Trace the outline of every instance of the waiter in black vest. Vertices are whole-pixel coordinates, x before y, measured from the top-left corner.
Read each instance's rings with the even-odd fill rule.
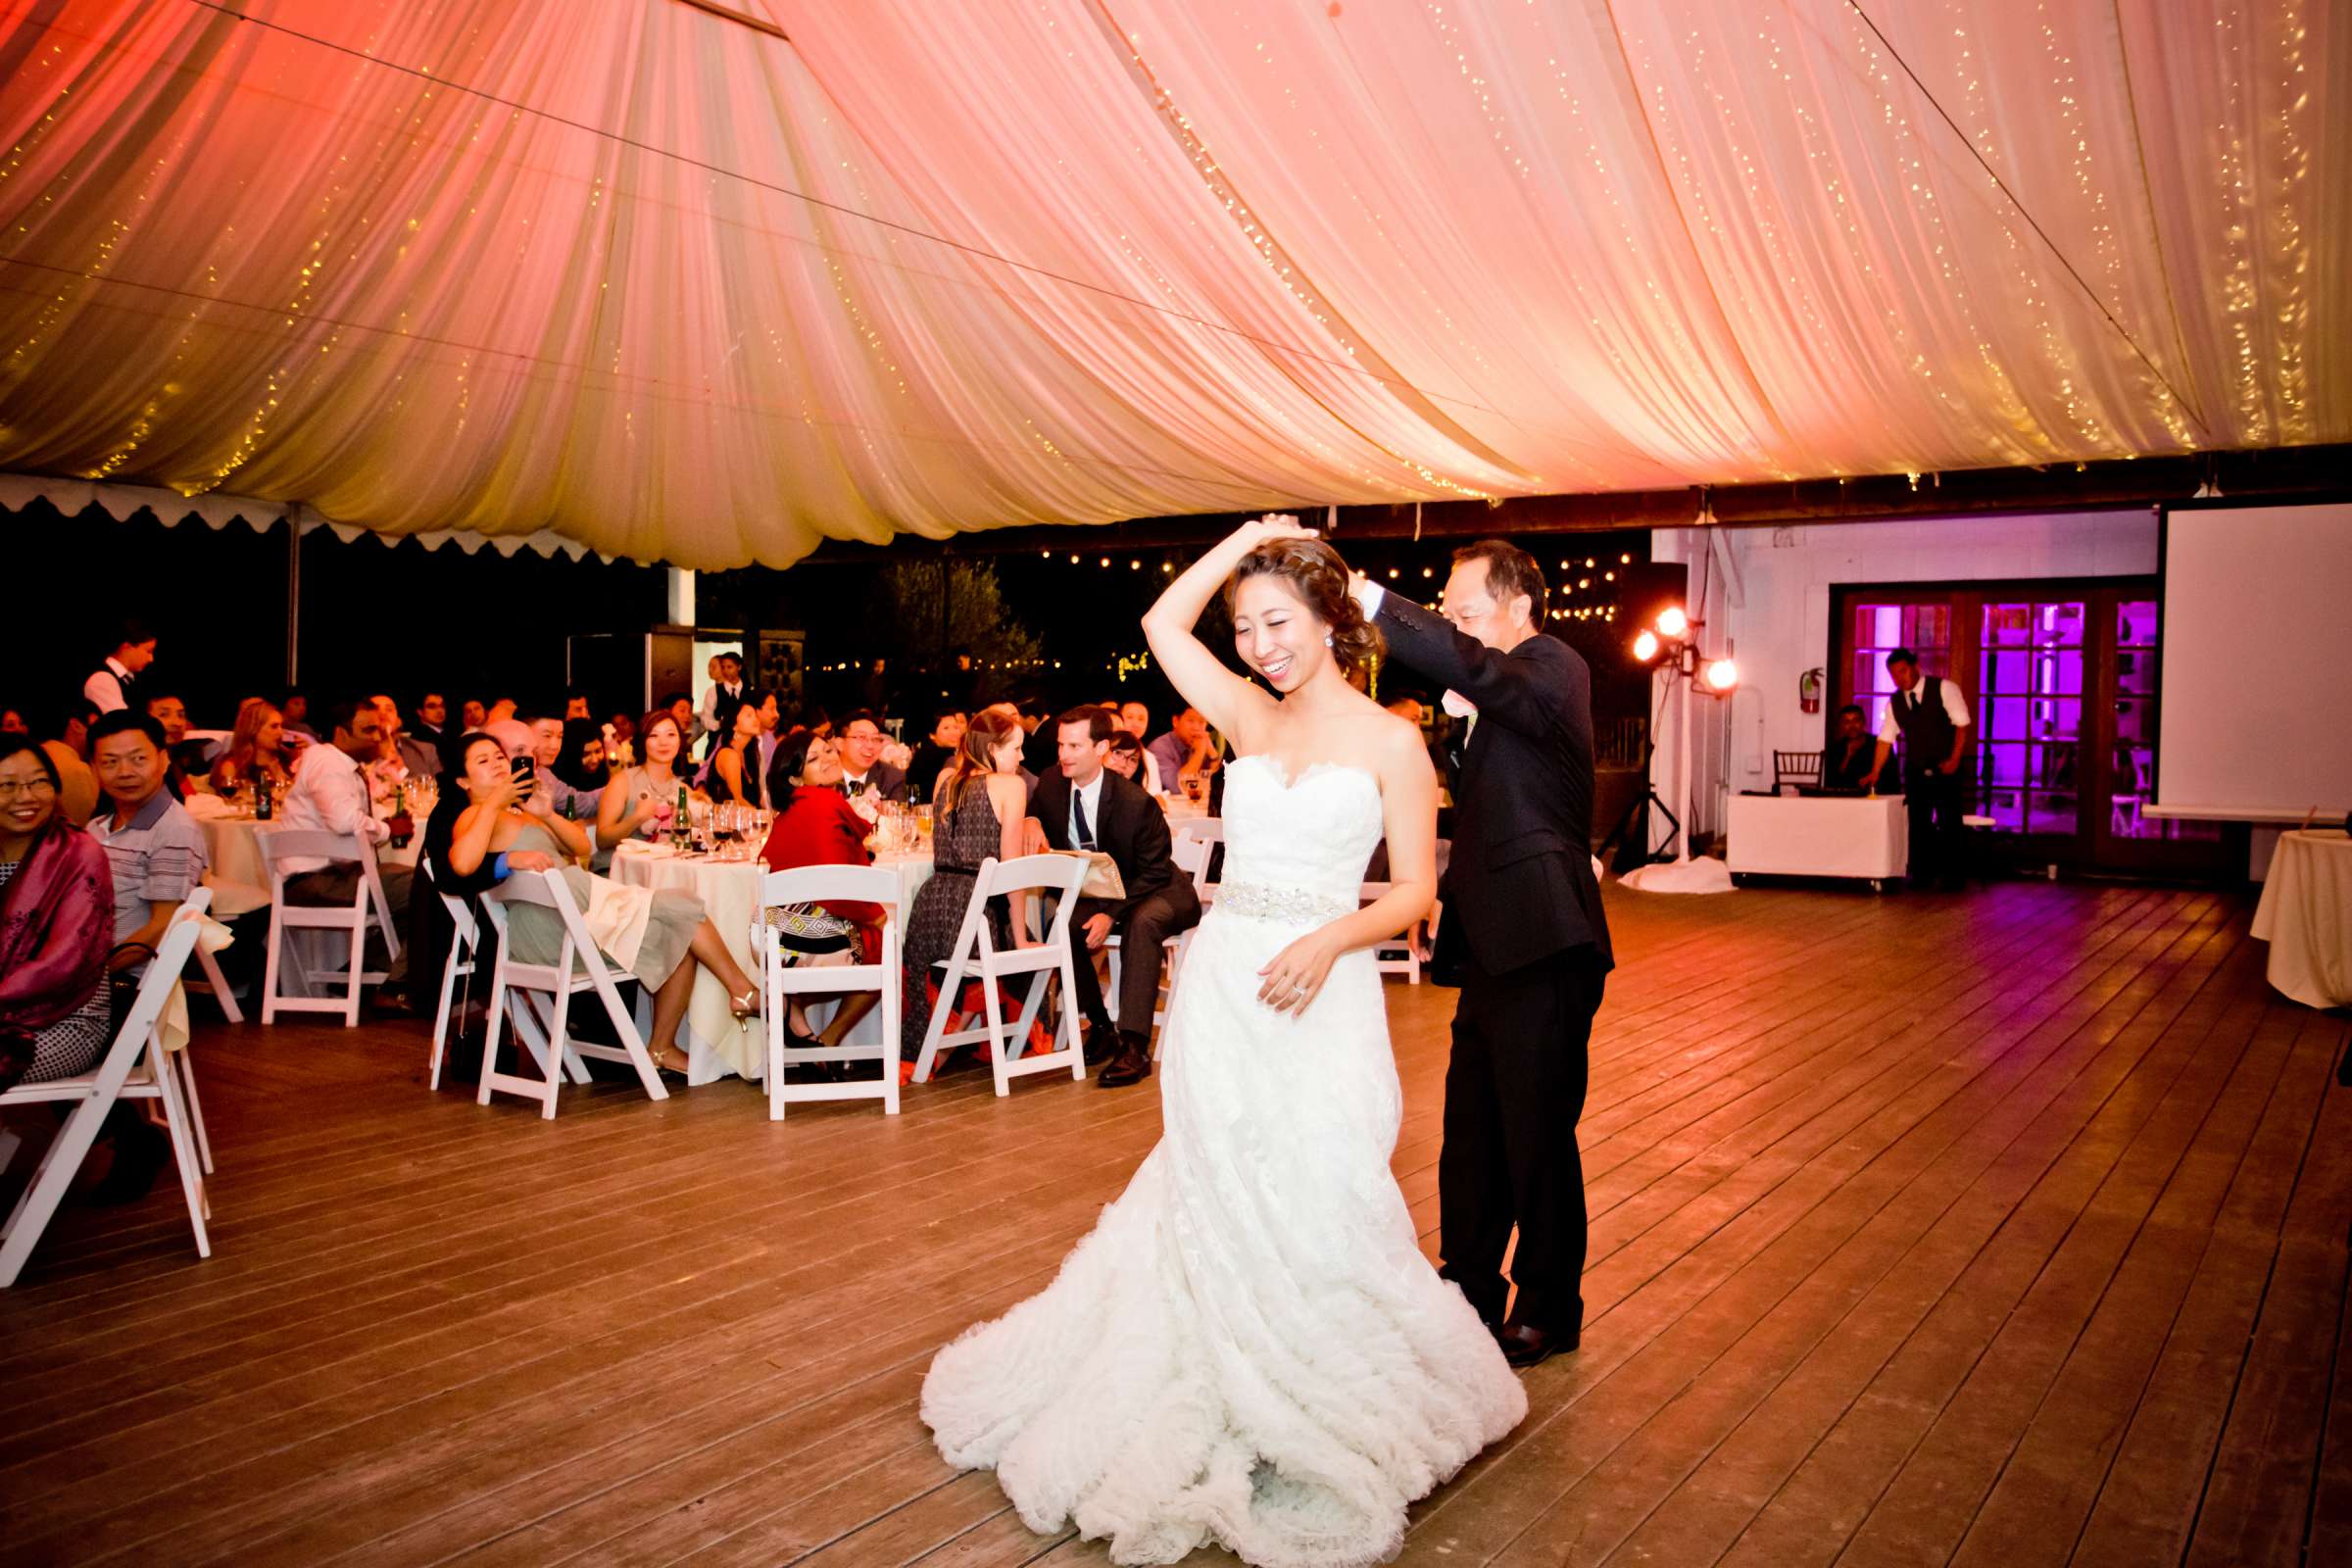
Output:
[[[1972,716],[1955,684],[1947,677],[1922,676],[1915,652],[1899,647],[1888,654],[1886,664],[1897,688],[1877,737],[1876,759],[1864,784],[1876,789],[1898,734],[1904,746],[1903,778],[1908,817],[1909,884],[1924,889],[1939,877],[1946,892],[1964,888],[1964,815],[1968,777],[1965,767]]]
[[[1352,590],[1386,639],[1392,660],[1446,689],[1447,710],[1471,714],[1458,767],[1450,855],[1441,884],[1435,973],[1459,972],[1461,995],[1452,1025],[1440,1166],[1442,1269],[1492,1328],[1512,1366],[1529,1366],[1580,1345],[1588,1217],[1576,1130],[1588,1090],[1590,1030],[1613,957],[1590,850],[1594,779],[1590,670],[1579,653],[1541,631],[1547,593],[1538,563],[1507,541],[1488,540],[1457,552],[1443,597],[1444,618],[1356,575]],[[1508,1282],[1501,1269],[1515,1228]]]

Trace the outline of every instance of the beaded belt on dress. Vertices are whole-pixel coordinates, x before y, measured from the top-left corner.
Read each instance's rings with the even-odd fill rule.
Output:
[[[1301,887],[1228,881],[1217,886],[1212,908],[1243,917],[1286,921],[1326,921],[1355,912],[1359,903],[1345,896]]]

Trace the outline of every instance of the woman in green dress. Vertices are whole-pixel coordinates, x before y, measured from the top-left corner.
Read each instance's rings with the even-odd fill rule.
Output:
[[[689,1058],[675,1044],[700,965],[709,966],[726,989],[735,1016],[746,1019],[759,1012],[759,988],[737,963],[699,899],[684,893],[628,887],[580,868],[592,848],[588,830],[560,816],[530,776],[516,779],[497,739],[476,732],[462,740],[459,779],[470,803],[457,818],[445,858],[450,886],[464,885],[503,858],[506,872],[559,870],[611,966],[633,975],[654,997],[650,1054],[662,1070],[684,1074]],[[562,916],[553,908],[517,902],[507,905],[511,952],[524,963],[551,964],[560,958],[564,933]],[[619,952],[605,949],[606,933],[614,933]]]

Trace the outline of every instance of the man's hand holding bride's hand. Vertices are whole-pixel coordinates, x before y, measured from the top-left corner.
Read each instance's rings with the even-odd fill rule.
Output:
[[[1277,1012],[1302,1012],[1320,991],[1340,951],[1323,931],[1315,931],[1297,939],[1260,969],[1261,983],[1258,1000]]]

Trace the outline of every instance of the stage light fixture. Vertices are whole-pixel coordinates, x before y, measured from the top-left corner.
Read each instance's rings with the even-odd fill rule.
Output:
[[[1659,612],[1655,621],[1655,628],[1660,637],[1669,640],[1678,640],[1686,636],[1690,629],[1690,621],[1682,607],[1669,605]]]
[[[1644,628],[1636,638],[1633,645],[1633,652],[1636,659],[1645,663],[1654,659],[1660,651],[1660,641],[1654,632]]]
[[[1736,664],[1730,658],[1712,661],[1705,668],[1705,679],[1710,689],[1718,693],[1728,693],[1738,685],[1739,674]]]

